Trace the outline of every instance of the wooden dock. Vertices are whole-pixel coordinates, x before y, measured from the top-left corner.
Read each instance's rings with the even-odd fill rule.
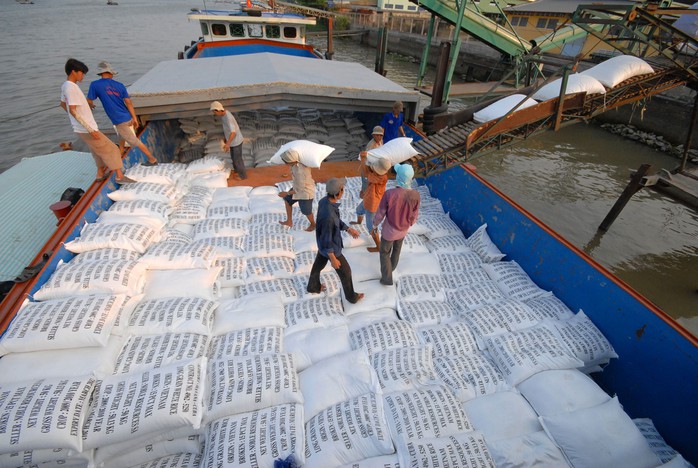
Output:
[[[646,185],[671,197],[695,209],[698,209],[698,167],[687,168],[684,172],[672,172],[662,169],[654,178],[652,185],[648,184]]]

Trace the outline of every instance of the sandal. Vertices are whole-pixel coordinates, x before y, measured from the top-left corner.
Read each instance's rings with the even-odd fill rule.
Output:
[[[125,176],[123,178],[119,179],[115,179],[115,183],[119,185],[135,183],[136,181]]]
[[[156,160],[152,162],[148,161],[140,164],[145,167],[150,167],[158,165],[158,161]]]

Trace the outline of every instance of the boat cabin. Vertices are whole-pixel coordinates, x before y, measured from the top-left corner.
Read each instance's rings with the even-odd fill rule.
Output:
[[[302,15],[258,8],[241,8],[237,10],[193,10],[188,14],[189,21],[199,21],[202,38],[185,52],[183,58],[196,58],[264,52],[274,52],[274,49],[279,49],[280,53],[289,54],[289,49],[299,51],[290,55],[304,55],[316,57],[311,48],[305,45],[306,25],[316,25],[316,19]]]

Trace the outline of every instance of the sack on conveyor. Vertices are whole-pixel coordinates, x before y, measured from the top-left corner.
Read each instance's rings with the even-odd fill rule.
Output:
[[[611,58],[587,70],[581,72],[581,75],[592,77],[599,81],[606,87],[611,88],[628,79],[638,75],[654,73],[653,68],[646,62],[642,59],[634,56],[626,55],[619,55]],[[693,17],[694,15],[686,15]]]
[[[606,90],[603,85],[596,79],[591,76],[579,73],[569,74],[566,87],[565,95],[573,94],[581,92],[585,92],[588,94],[605,94]],[[558,78],[540,88],[531,98],[541,102],[559,97],[562,83],[562,79]]]
[[[319,168],[322,162],[334,151],[333,147],[323,145],[306,140],[295,140],[280,147],[272,157],[267,162],[274,165],[285,164],[281,157],[282,154],[289,150],[293,150],[297,152],[299,156],[299,162],[305,166],[311,168]]]
[[[497,119],[507,114],[511,110],[516,107],[517,111],[529,107],[539,104],[533,99],[531,99],[522,94],[514,94],[503,98],[473,114],[473,119],[475,122],[482,123]]]

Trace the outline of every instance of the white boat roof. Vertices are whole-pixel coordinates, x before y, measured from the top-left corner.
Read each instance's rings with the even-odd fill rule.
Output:
[[[0,225],[0,281],[13,280],[31,262],[56,229],[57,219],[48,207],[59,200],[65,189],[71,187],[80,188],[87,191],[96,177],[96,166],[90,153],[71,151],[61,152],[24,159],[8,170],[0,174],[0,217],[3,221]]]
[[[419,99],[419,92],[408,90],[358,63],[314,59],[269,53],[253,54],[161,62],[139,79],[128,90],[137,113],[145,120],[159,120],[208,114],[210,101],[218,100],[235,111],[288,107],[328,109],[374,112],[387,112],[396,100],[403,101],[408,109],[414,110]]]
[[[294,24],[316,25],[316,18],[290,13],[262,12],[260,16],[251,16],[241,11],[236,12],[217,10],[205,10],[203,11],[190,13],[188,16],[189,20],[222,22],[245,23]]]

